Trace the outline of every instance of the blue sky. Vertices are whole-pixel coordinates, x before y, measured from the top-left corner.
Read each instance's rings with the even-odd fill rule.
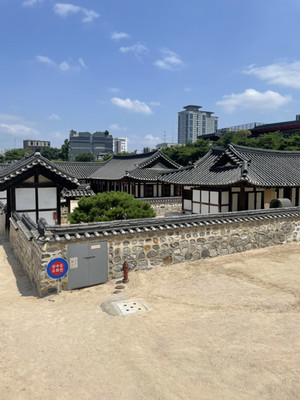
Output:
[[[114,137],[128,137],[129,149],[141,151],[144,146],[154,147],[159,142],[177,142],[177,113],[187,104],[201,105],[205,111],[213,111],[219,118],[219,128],[257,121],[266,123],[295,119],[295,115],[300,113],[300,59],[299,50],[300,28],[299,24],[300,0],[190,0],[185,2],[176,0],[73,0],[66,2],[51,0],[0,0],[0,149],[22,147],[23,139],[50,140],[53,147],[60,147],[70,130],[83,131],[109,130]]]

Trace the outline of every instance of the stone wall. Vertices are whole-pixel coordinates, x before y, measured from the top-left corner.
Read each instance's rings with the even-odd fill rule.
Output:
[[[156,214],[156,217],[163,217],[169,214],[176,213],[181,213],[182,211],[182,201],[181,197],[170,197],[166,198],[151,198],[141,199],[139,200],[146,201],[151,205],[151,206]]]
[[[228,213],[225,218],[224,214],[212,216],[170,218],[158,220],[154,218],[146,221],[140,220],[140,228],[144,224],[144,231],[138,227],[136,232],[127,226],[132,233],[125,232],[125,225],[118,229],[111,224],[111,231],[107,231],[109,224],[82,224],[75,227],[46,227],[42,234],[35,230],[25,226],[22,221],[13,221],[10,233],[10,240],[14,252],[32,281],[37,288],[40,296],[57,289],[54,281],[47,277],[46,268],[50,260],[57,257],[66,258],[68,243],[73,243],[93,242],[106,240],[108,245],[108,271],[109,279],[122,277],[122,263],[127,261],[131,270],[149,269],[189,261],[213,257],[296,241],[300,241],[300,208],[292,208],[292,212],[282,212],[282,210],[262,210],[251,213],[252,217],[246,212]],[[63,288],[67,289],[67,276],[63,281]],[[134,221],[130,221],[126,223],[133,227]],[[201,220],[197,226],[197,218]],[[154,228],[153,223],[158,224]]]
[[[12,221],[9,236],[10,244],[13,252],[27,274],[30,280],[36,288],[39,295],[42,296],[57,290],[57,282],[50,278],[48,276],[46,271],[48,263],[54,258],[59,257],[66,258],[66,250],[65,246],[49,245],[48,243],[40,244],[28,236],[28,230],[24,224],[20,221]],[[61,289],[67,289],[67,276],[61,280]]]
[[[276,245],[282,244],[294,241],[300,241],[300,218],[297,219],[260,221],[236,223],[216,226],[186,229],[178,229],[156,233],[152,233],[128,236],[119,240],[109,241],[109,277],[118,277],[122,275],[122,262],[128,261],[130,269],[150,269],[154,267],[169,265],[192,260],[196,260],[239,252]]]

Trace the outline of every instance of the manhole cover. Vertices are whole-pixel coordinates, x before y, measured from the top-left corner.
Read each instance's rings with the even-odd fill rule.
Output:
[[[120,316],[121,315],[130,315],[143,313],[151,311],[151,310],[142,300],[138,299],[130,299],[126,300],[118,301],[112,303],[112,304]]]

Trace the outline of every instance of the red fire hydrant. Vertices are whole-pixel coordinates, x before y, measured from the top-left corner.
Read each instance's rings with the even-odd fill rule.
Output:
[[[129,282],[128,275],[129,268],[128,264],[129,263],[125,261],[123,264],[123,273],[124,277],[123,279],[123,283],[125,283]]]

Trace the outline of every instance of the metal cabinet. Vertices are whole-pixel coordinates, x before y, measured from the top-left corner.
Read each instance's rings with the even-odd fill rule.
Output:
[[[108,268],[107,245],[106,240],[101,242],[89,242],[73,244],[68,245],[67,256],[69,264],[68,281],[68,289],[74,289],[94,285],[107,282],[108,278]]]

